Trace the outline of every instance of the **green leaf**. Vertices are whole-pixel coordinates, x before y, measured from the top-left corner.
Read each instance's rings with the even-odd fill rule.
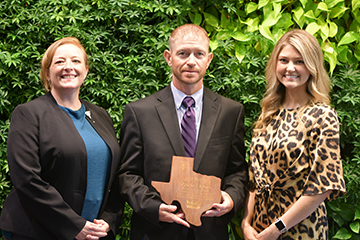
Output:
[[[292,26],[294,25],[294,22],[291,20],[292,18],[290,13],[283,13],[281,16],[281,17],[277,24],[281,25],[281,29],[284,29],[286,31]]]
[[[354,233],[359,234],[360,228],[360,221],[355,221],[357,222],[350,223],[349,228],[350,226],[350,228]]]
[[[294,19],[297,24],[298,24],[301,29],[302,29],[305,21],[304,10],[299,6],[293,10],[292,11],[294,14]]]
[[[306,3],[307,5],[308,0],[300,0],[301,3],[303,8],[306,8]]]
[[[244,58],[246,54],[246,50],[244,46],[241,44],[237,43],[235,46],[235,55],[239,62],[240,64]]]
[[[356,220],[360,219],[360,208],[357,208],[355,212],[354,220]]]
[[[327,52],[324,52],[324,57],[326,58],[330,65],[330,69],[329,70],[331,74],[332,74],[336,66],[337,62],[337,56],[336,52],[331,53]]]
[[[358,26],[360,22],[360,8],[356,8],[354,9],[353,7],[352,12],[355,17],[357,24],[356,25]]]
[[[338,44],[338,46],[349,44],[355,41],[358,41],[359,39],[359,35],[356,33],[352,31],[353,32],[347,32],[341,39]]]
[[[337,47],[338,55],[338,57],[339,61],[344,62],[348,62],[348,60],[347,55],[349,51],[349,47],[345,45],[341,45],[343,46]]]
[[[270,40],[274,42],[275,42],[275,40],[268,26],[266,26],[260,25],[259,28],[260,33],[265,37]]]
[[[313,22],[311,23],[307,26],[305,30],[313,35],[315,35],[316,31],[317,33],[318,31],[320,28],[320,27],[317,23]]]
[[[349,222],[353,220],[354,216],[354,211],[350,206],[352,205],[347,204],[343,204],[342,207],[342,211],[340,213],[341,217],[342,217],[347,221]]]
[[[330,66],[330,73],[332,74],[336,66],[337,62],[337,54],[333,47],[328,43],[324,43],[323,45],[322,43],[322,48],[324,52],[324,56],[327,61],[329,62]],[[340,212],[340,214],[343,218],[343,213],[347,210],[345,209],[344,208],[342,212]]]
[[[259,23],[260,21],[259,17],[255,17],[257,18],[250,18],[246,19],[245,23],[247,26],[247,31],[250,32],[254,32],[258,30],[259,28]]]
[[[329,37],[335,37],[338,31],[338,26],[335,24],[337,23],[331,22],[329,24]]]
[[[271,13],[267,15],[265,14],[263,23],[261,24],[265,27],[270,27],[274,25],[278,22],[281,17],[280,10],[281,12],[281,5],[279,4],[274,4],[274,9]]]
[[[329,35],[329,28],[328,24],[324,23],[323,24],[320,29],[321,29],[321,31],[326,37],[327,39]]]
[[[4,61],[7,66],[10,67],[13,65],[15,67],[20,64],[21,64],[21,59],[19,57],[21,53],[19,52],[12,54],[11,54],[7,52],[5,52],[5,61]]]
[[[325,12],[329,11],[328,8],[327,4],[323,2],[320,2],[318,5],[318,9],[323,11],[327,11]]]
[[[246,42],[251,40],[251,37],[242,33],[244,32],[242,31],[236,30],[238,31],[233,32],[231,36],[235,39],[239,41]]]
[[[302,9],[299,5],[298,7],[292,10],[292,11],[294,14],[294,16],[296,20],[300,20],[301,18],[302,16],[303,18],[304,12],[303,7]]]
[[[330,207],[331,210],[337,212],[339,212],[343,209],[341,209],[339,204],[338,201],[330,201],[332,202],[327,202],[327,206]]]
[[[353,236],[352,235],[346,228],[341,228],[335,235],[334,237],[333,235],[333,239],[349,239]]]
[[[232,37],[232,35],[230,31],[226,30],[223,30],[219,32],[216,34],[216,40],[225,40]]]
[[[213,41],[211,40],[210,39],[209,46],[212,52],[216,50],[219,44],[220,43],[216,40]]]
[[[213,27],[217,27],[219,26],[219,22],[218,17],[217,19],[214,15],[207,13],[204,12],[205,20],[206,23]]]
[[[259,0],[258,9],[260,9],[265,6],[269,3],[269,0]]]
[[[342,3],[345,1],[343,0],[325,0],[325,2],[328,8],[331,9],[335,7],[338,3]]]
[[[311,19],[316,19],[316,16],[315,16],[313,11],[311,10],[307,11],[307,13],[306,11],[305,16]]]
[[[360,0],[352,0],[352,9],[359,9],[360,7]]]
[[[201,14],[200,14],[196,12],[195,15],[195,17],[193,23],[196,25],[200,25],[202,21],[202,17]]]
[[[360,62],[360,46],[358,45],[355,50],[354,54],[355,58],[359,61],[357,62]]]
[[[331,9],[330,14],[330,18],[338,18],[342,17],[349,8],[341,6],[342,7],[336,7]]]
[[[228,15],[227,11],[223,10],[221,14],[221,28],[224,28],[228,30],[230,28],[231,22],[229,17],[228,16]]]
[[[260,102],[261,100],[256,96],[251,94],[247,96],[243,95],[241,97],[242,103],[246,104],[247,103],[254,103],[256,104]]]
[[[253,2],[249,2],[251,3],[247,3],[245,7],[245,11],[247,15],[257,10],[258,6],[259,5]]]

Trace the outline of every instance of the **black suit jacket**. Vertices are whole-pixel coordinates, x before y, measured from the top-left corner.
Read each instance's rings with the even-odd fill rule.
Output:
[[[170,86],[146,98],[130,103],[126,106],[120,135],[122,164],[120,171],[120,184],[121,192],[133,209],[131,239],[152,239],[157,240],[186,239],[187,229],[181,225],[159,222],[158,217],[159,207],[162,201],[159,195],[151,185],[151,181],[159,181],[168,182],[170,178],[172,155],[185,156],[185,152],[180,131],[173,97]],[[244,116],[244,110],[241,104],[216,94],[205,88],[203,100],[203,112],[194,162],[194,171],[203,174],[216,176],[222,179],[221,188],[229,194],[234,202],[234,210],[222,217],[212,218],[202,218],[202,227],[194,227],[196,239],[221,239],[228,240],[228,232],[227,225],[244,200],[247,181],[247,165],[245,159],[244,135],[245,131],[243,122]]]
[[[56,239],[71,240],[81,231],[86,221],[81,216],[82,209],[86,192],[87,176],[87,158],[85,145],[70,117],[66,112],[59,108],[55,100],[49,93],[27,103],[17,106],[12,115],[7,148],[10,174],[14,187],[5,202],[0,219],[0,229],[35,238],[49,240]],[[91,118],[86,118],[110,148],[112,159],[109,182],[104,195],[104,200],[98,217],[106,220],[114,232],[108,236],[114,238],[121,217],[123,204],[114,190],[110,194],[110,188],[120,161],[120,148],[114,130],[112,121],[107,112],[103,109],[87,102],[82,101],[86,108],[91,114]],[[103,204],[109,199],[109,205]]]

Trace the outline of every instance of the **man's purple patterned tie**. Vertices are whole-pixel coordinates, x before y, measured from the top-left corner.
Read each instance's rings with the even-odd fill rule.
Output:
[[[196,146],[196,130],[195,113],[193,107],[195,104],[194,98],[190,97],[185,97],[182,103],[182,104],[186,109],[181,124],[183,143],[184,141],[184,146],[187,158],[188,157],[193,157],[195,156]]]

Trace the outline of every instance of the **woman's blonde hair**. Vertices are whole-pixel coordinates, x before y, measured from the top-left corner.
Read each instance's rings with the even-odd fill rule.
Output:
[[[331,86],[330,79],[324,67],[324,62],[322,50],[316,38],[312,35],[304,30],[291,30],[281,37],[275,46],[266,67],[266,75],[267,85],[265,94],[261,102],[262,108],[262,112],[254,126],[254,133],[261,131],[265,128],[272,115],[278,111],[285,98],[285,86],[276,78],[276,68],[279,54],[285,46],[289,44],[295,48],[299,52],[302,57],[306,67],[310,74],[310,76],[307,82],[307,86],[306,90],[310,97],[308,104],[311,102],[317,102],[319,101],[328,104],[330,103],[329,93]]]
[[[59,40],[58,40],[50,45],[46,51],[42,59],[41,69],[40,73],[40,77],[43,83],[46,90],[50,92],[50,85],[48,80],[47,77],[49,73],[49,69],[52,62],[53,57],[58,47],[63,46],[61,45],[71,44],[77,46],[82,52],[83,53],[86,67],[88,67],[88,56],[84,48],[78,39],[74,37],[65,37]]]

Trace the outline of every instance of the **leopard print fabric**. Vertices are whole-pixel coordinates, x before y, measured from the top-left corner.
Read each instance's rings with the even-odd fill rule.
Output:
[[[298,108],[292,110],[281,108],[270,121],[265,132],[254,135],[251,143],[250,158],[250,188],[256,188],[255,205],[252,225],[259,233],[280,217],[294,204],[301,195],[311,195],[320,194],[330,190],[331,192],[327,200],[332,200],[342,195],[346,192],[339,146],[339,124],[337,114],[330,106],[321,103],[317,103],[306,107],[302,111]],[[281,235],[279,239],[328,239],[328,231],[327,214],[324,201],[310,216]],[[301,114],[302,123],[298,119]]]

